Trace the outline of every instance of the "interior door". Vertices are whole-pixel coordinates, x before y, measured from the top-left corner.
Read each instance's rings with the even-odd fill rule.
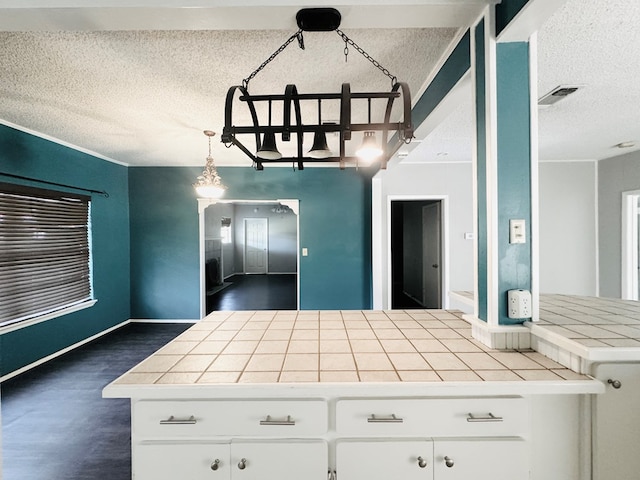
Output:
[[[422,207],[423,245],[423,303],[426,308],[441,308],[442,302],[442,274],[441,241],[442,236],[441,227],[441,202],[435,202]]]
[[[245,237],[244,260],[245,273],[250,274],[267,274],[268,246],[268,218],[246,218],[244,222]]]

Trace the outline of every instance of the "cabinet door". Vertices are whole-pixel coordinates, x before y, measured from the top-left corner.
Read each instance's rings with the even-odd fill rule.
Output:
[[[231,447],[227,444],[191,444],[187,443],[177,444],[140,444],[134,445],[133,456],[133,479],[138,480],[229,480],[230,476],[229,451]]]
[[[473,440],[434,440],[434,475],[437,480],[466,480],[473,479],[510,480],[529,479],[528,453],[526,447],[526,442],[520,439],[477,439]]]
[[[391,441],[339,441],[336,446],[336,465],[337,477],[341,480],[387,480],[391,479],[406,480],[418,479],[423,480],[433,480],[433,443],[428,440],[403,440],[399,439]]]
[[[236,480],[326,480],[328,469],[328,448],[325,441],[315,441],[295,440],[297,441],[232,442],[231,449],[231,479]]]
[[[597,378],[606,384],[606,393],[595,396],[594,420],[593,463],[594,472],[593,479],[598,480],[619,479],[624,480],[637,479],[640,471],[640,455],[638,455],[638,441],[640,437],[640,364],[603,364],[596,367],[594,373]],[[620,381],[619,388],[614,388],[614,384],[610,384],[607,380]]]

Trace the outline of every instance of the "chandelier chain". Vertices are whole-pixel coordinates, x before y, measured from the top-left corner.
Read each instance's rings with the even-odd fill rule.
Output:
[[[345,47],[344,51],[345,55],[345,62],[349,51],[348,46],[350,45],[354,47],[364,58],[368,60],[377,68],[384,74],[391,79],[391,84],[393,88],[397,82],[397,77],[391,74],[389,70],[384,67],[361,47],[358,45],[343,32],[339,29],[336,29],[337,34],[342,38],[345,43]]]
[[[242,80],[242,84],[243,88],[248,89],[249,82],[263,69],[273,60],[284,50],[288,47],[288,46],[294,39],[298,40],[299,47],[304,50],[303,30],[299,29],[297,32],[292,35],[266,60],[255,70],[247,77]]]

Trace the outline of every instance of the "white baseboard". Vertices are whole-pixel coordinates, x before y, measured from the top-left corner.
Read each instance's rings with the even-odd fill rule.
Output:
[[[129,319],[128,323],[195,323],[199,321],[199,319]]]
[[[0,383],[1,383],[20,374],[24,373],[29,370],[45,363],[68,352],[88,343],[98,338],[122,327],[130,323],[130,319],[109,328],[83,340],[38,360],[19,369],[0,377]]]
[[[0,383],[5,381],[56,358],[66,353],[75,349],[131,323],[195,323],[200,320],[186,319],[129,319],[74,344],[38,360],[19,369],[0,377]]]

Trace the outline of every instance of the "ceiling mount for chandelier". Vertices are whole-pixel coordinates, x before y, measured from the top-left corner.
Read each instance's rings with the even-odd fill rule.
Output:
[[[411,117],[411,98],[408,84],[401,82],[339,29],[341,16],[338,10],[331,8],[306,8],[298,11],[296,18],[299,30],[288,38],[286,42],[246,78],[242,80],[242,84],[233,86],[228,90],[225,107],[225,124],[221,138],[225,145],[238,147],[250,158],[256,170],[263,170],[264,164],[273,163],[292,162],[301,171],[306,163],[339,162],[342,169],[348,163],[362,164],[379,159],[383,169],[391,157],[402,145],[411,141],[414,132]],[[335,31],[345,43],[345,57],[351,46],[391,80],[391,90],[387,92],[351,92],[350,83],[343,83],[339,93],[299,93],[296,86],[292,84],[286,85],[284,94],[264,95],[253,95],[249,93],[249,82],[295,39],[300,48],[304,50],[304,31],[323,32]],[[252,125],[236,125],[233,118],[233,109],[237,99],[245,105],[251,115]],[[322,102],[339,102],[340,122],[322,122]],[[352,123],[352,104],[366,100],[368,123]],[[347,156],[345,143],[351,140],[353,132],[363,132],[363,144],[357,151],[355,156]],[[276,134],[284,142],[290,142],[293,138],[297,147],[295,156],[283,157],[277,149]],[[372,120],[372,101],[386,101],[385,115],[376,122]],[[317,118],[305,118],[303,123],[301,104],[308,102],[317,103]],[[336,155],[327,147],[326,133],[333,133],[339,135],[339,151]],[[266,101],[268,105],[269,116],[267,124],[261,124],[258,117],[256,106]],[[401,102],[402,113],[400,121],[390,121],[395,100]],[[255,138],[255,151],[250,149],[240,141],[239,137],[249,135]],[[273,104],[279,104],[283,113],[281,121],[274,120],[271,114]],[[314,137],[313,145],[306,153],[303,141],[305,133],[312,133]],[[398,133],[395,145],[388,145],[390,134]],[[381,143],[376,140],[376,132],[381,132]]]

